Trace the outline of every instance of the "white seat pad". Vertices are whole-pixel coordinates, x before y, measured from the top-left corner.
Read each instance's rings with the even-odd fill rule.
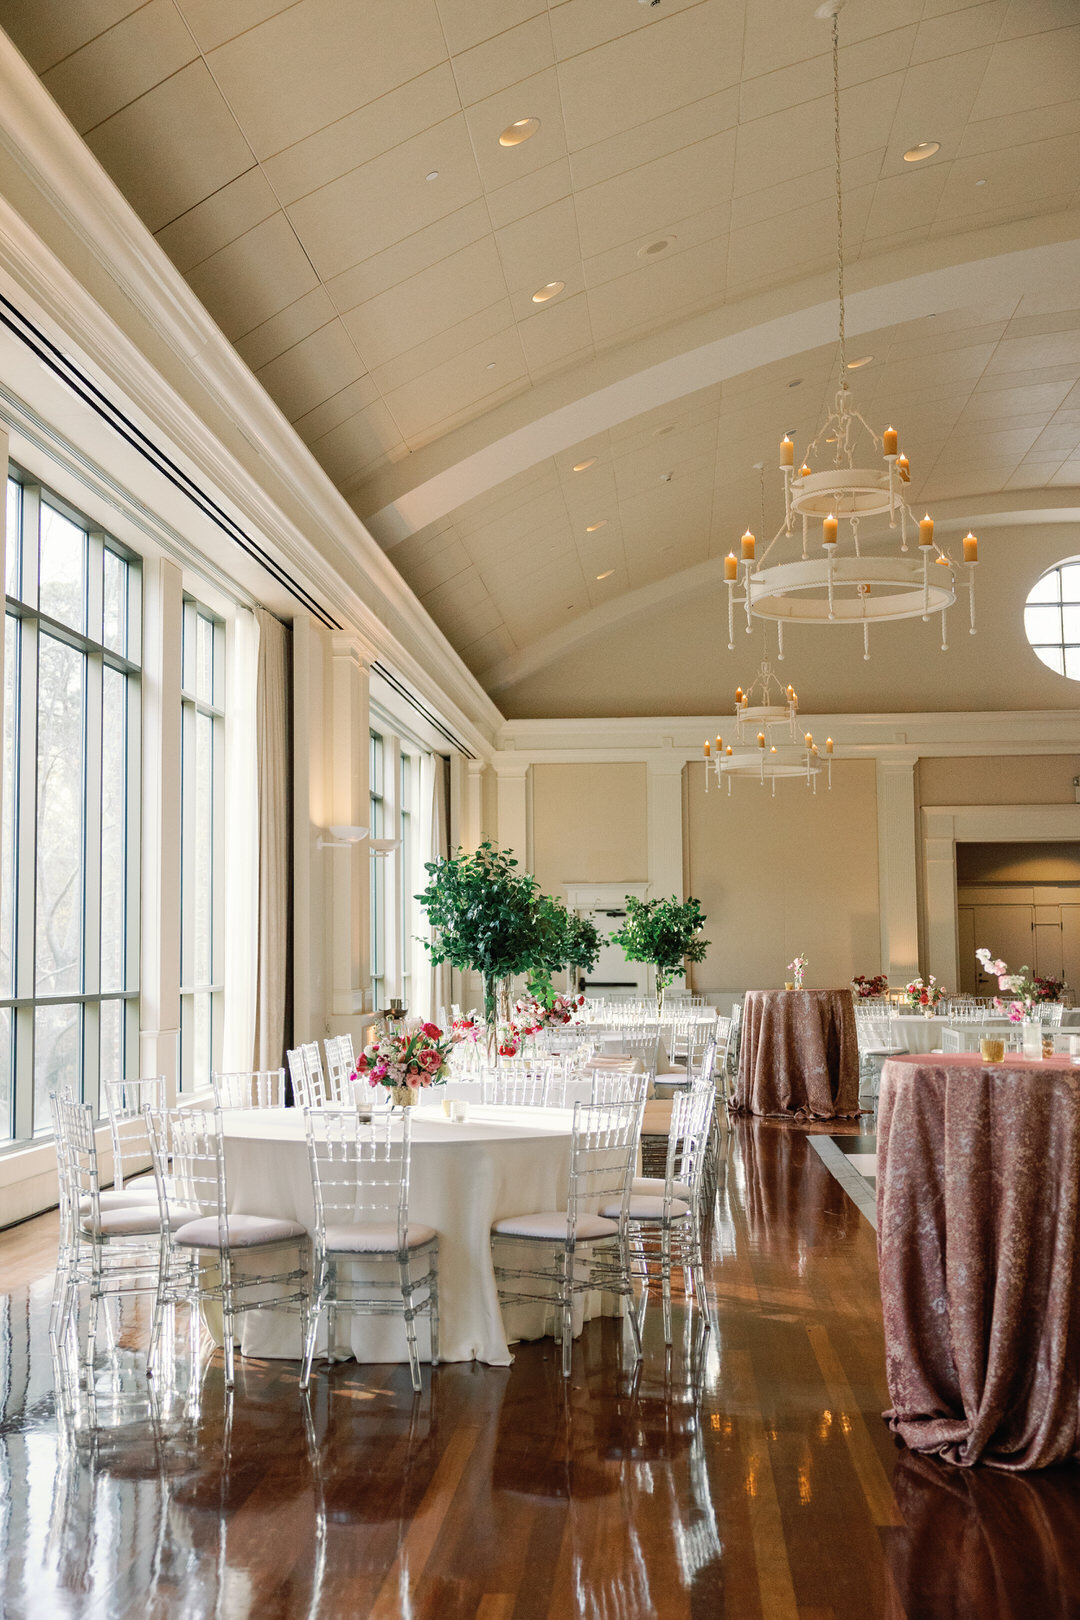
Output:
[[[236,1214],[226,1217],[229,1247],[246,1247],[306,1239],[307,1229],[298,1222],[251,1214]],[[175,1241],[186,1247],[219,1248],[219,1230],[217,1216],[190,1220],[175,1231]]]
[[[146,1204],[132,1205],[101,1212],[100,1227],[96,1229],[89,1213],[81,1221],[82,1229],[88,1233],[98,1230],[105,1236],[133,1236],[156,1235],[160,1233],[161,1224],[157,1207]],[[192,1220],[196,1212],[189,1210],[179,1210],[172,1213],[170,1224],[173,1229]]]
[[[639,1196],[630,1197],[628,1213],[631,1220],[651,1221],[663,1219],[665,1211],[665,1202],[663,1197]],[[681,1218],[689,1212],[689,1205],[681,1200],[673,1198],[669,1206],[671,1219]],[[619,1204],[614,1202],[604,1207],[601,1213],[613,1218],[618,1214]]]
[[[99,1196],[100,1207],[103,1212],[136,1207],[152,1209],[156,1215],[158,1204],[156,1193],[138,1192],[126,1191],[104,1191]],[[84,1216],[90,1213],[92,1208],[92,1200],[88,1195],[80,1199],[80,1215]]]
[[[326,1227],[326,1251],[334,1253],[393,1253],[397,1251],[398,1235],[396,1222],[366,1225],[339,1225]],[[437,1238],[438,1234],[434,1228],[420,1223],[410,1223],[407,1230],[406,1244],[410,1249],[422,1246]]]
[[[139,1191],[156,1195],[156,1179],[152,1171],[127,1178],[123,1184],[123,1191]]]
[[[492,1229],[496,1234],[555,1241],[565,1240],[567,1232],[567,1215],[565,1211],[545,1211],[508,1217],[494,1223]],[[618,1231],[617,1219],[606,1219],[596,1215],[578,1216],[575,1233],[577,1241],[588,1241],[616,1235]]]
[[[633,1195],[653,1196],[663,1198],[665,1188],[665,1181],[663,1177],[638,1177],[633,1180],[631,1190]],[[690,1200],[693,1195],[689,1184],[677,1180],[672,1183],[672,1190],[676,1197],[685,1200]]]

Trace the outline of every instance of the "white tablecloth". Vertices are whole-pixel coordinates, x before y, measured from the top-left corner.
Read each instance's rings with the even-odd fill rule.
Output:
[[[467,1123],[452,1124],[439,1107],[414,1110],[409,1217],[439,1232],[440,1359],[510,1365],[509,1339],[539,1337],[550,1330],[549,1313],[542,1307],[509,1309],[503,1322],[491,1260],[490,1231],[493,1222],[509,1215],[566,1207],[572,1113],[568,1110],[499,1109],[471,1110]],[[225,1113],[227,1179],[231,1211],[287,1217],[313,1230],[314,1213],[303,1118],[295,1109]],[[341,1312],[337,1316],[335,1353],[367,1362],[394,1362],[408,1359],[403,1324],[393,1317],[360,1317]],[[244,1355],[293,1358],[299,1355],[299,1316],[283,1311],[247,1312],[240,1320]],[[429,1355],[426,1320],[417,1323],[423,1355]]]
[[[948,1027],[963,1028],[963,1024],[954,1019],[939,1015],[927,1018],[920,1014],[902,1014],[894,1017],[893,1026],[897,1042],[906,1052],[923,1054],[942,1050],[942,1031]],[[972,1027],[979,1028],[986,1024],[1007,1026],[1009,1019],[990,1017],[979,1019]]]

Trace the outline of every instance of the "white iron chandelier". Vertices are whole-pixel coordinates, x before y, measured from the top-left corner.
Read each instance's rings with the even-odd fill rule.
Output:
[[[723,737],[717,734],[715,746],[707,739],[704,744],[707,793],[714,773],[718,784],[726,781],[729,796],[736,776],[757,779],[763,787],[769,781],[775,797],[777,780],[802,779],[815,794],[823,765],[811,732],[801,733],[798,726],[798,697],[792,685],[783,686],[767,660],[762,661],[757,678],[744,693],[741,687],[736,690],[734,740],[725,744]],[[831,790],[833,742],[830,737],[825,744],[826,787]]]
[[[947,609],[954,604],[965,571],[971,634],[975,633],[974,569],[978,561],[978,539],[969,532],[962,542],[962,557],[954,557],[935,540],[933,519],[916,517],[903,493],[910,477],[908,458],[899,452],[899,434],[891,425],[877,435],[852,403],[846,356],[842,196],[840,157],[839,37],[837,16],[844,0],[829,0],[816,14],[832,20],[840,385],[832,408],[809,445],[797,473],[793,440],[786,432],[780,444],[780,468],[784,483],[784,521],[758,558],[756,537],[748,529],[741,540],[741,558],[730,552],[724,563],[728,596],[728,649],[734,650],[735,608],[744,610],[748,635],[754,618],[776,621],[781,661],[786,623],[861,625],[864,661],[869,659],[870,625],[941,613],[942,650],[947,650]],[[889,531],[899,531],[900,545],[866,553],[861,523],[887,514]],[[778,543],[792,537],[801,521],[801,556],[791,561],[768,562]],[[835,446],[830,469],[814,471],[810,462],[828,445]],[[868,454],[863,447],[864,434],[874,447]]]

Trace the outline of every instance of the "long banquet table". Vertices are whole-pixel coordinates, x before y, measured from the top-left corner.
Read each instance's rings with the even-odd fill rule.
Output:
[[[552,1328],[545,1307],[517,1307],[501,1312],[490,1254],[490,1231],[493,1221],[514,1214],[566,1207],[573,1111],[550,1109],[471,1109],[467,1122],[451,1123],[438,1107],[414,1109],[410,1185],[410,1218],[439,1232],[440,1358],[445,1361],[477,1360],[494,1365],[510,1365],[509,1339],[539,1337]],[[225,1112],[226,1166],[231,1213],[273,1214],[314,1228],[314,1212],[303,1115],[293,1108]],[[403,1323],[395,1317],[363,1317],[337,1313],[335,1354],[371,1363],[407,1360]],[[299,1317],[269,1308],[243,1314],[240,1345],[245,1356],[296,1358],[300,1353]],[[418,1324],[423,1354],[428,1354],[426,1319]]]
[[[739,1070],[732,1107],[739,1112],[802,1119],[858,1116],[859,1059],[853,1000],[851,989],[810,989],[790,991],[747,991],[744,1001]]]
[[[879,1262],[892,1428],[913,1451],[938,1454],[964,1467],[979,1462],[1010,1470],[1029,1470],[1080,1456],[1080,1070],[1066,1057],[984,1064],[973,1053],[893,1058],[883,1064],[878,1110],[877,1183]]]

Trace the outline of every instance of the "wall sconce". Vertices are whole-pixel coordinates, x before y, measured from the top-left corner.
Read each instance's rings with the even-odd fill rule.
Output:
[[[372,854],[379,856],[385,856],[399,848],[400,838],[373,838],[369,841]]]
[[[330,826],[327,830],[332,836],[328,838],[321,837],[317,840],[316,849],[334,848],[348,848],[368,838],[369,828],[365,826],[355,826],[338,824]]]

